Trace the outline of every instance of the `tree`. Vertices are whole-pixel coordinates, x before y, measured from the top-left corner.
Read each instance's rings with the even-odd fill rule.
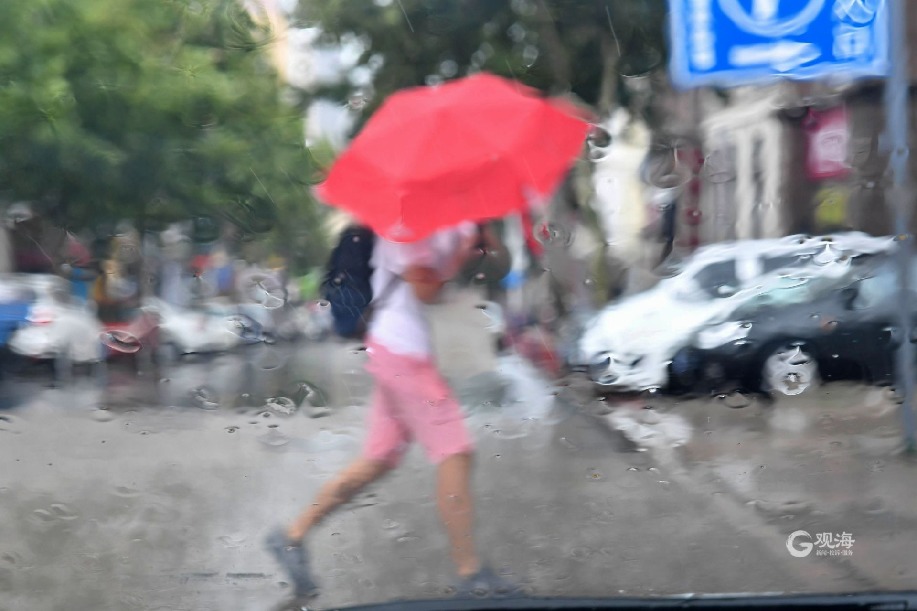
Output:
[[[0,188],[9,199],[44,200],[59,222],[76,229],[123,217],[148,227],[197,215],[231,220],[248,233],[290,233],[295,225],[317,226],[317,212],[309,195],[311,160],[304,145],[301,112],[282,100],[282,87],[265,51],[271,32],[252,21],[237,0],[186,2],[178,0],[4,0],[0,5]]]
[[[363,104],[350,105],[361,112],[357,130],[390,93],[402,88],[439,82],[480,70],[516,79],[554,95],[572,94],[604,117],[616,106],[626,105],[653,124],[657,122],[645,85],[654,86],[656,78],[642,79],[645,90],[632,97],[633,88],[624,86],[631,77],[644,76],[658,77],[665,65],[667,54],[665,39],[666,0],[451,0],[302,0],[296,14],[300,26],[316,27],[323,33],[319,43],[334,46],[358,43],[363,50],[353,72],[339,83],[302,93],[303,106],[320,97],[347,104],[360,97],[362,87],[352,78],[361,72],[373,75]],[[580,163],[571,174],[571,182],[557,194],[558,203],[575,203],[604,250],[607,246],[598,221],[585,204],[591,195],[590,164]]]
[[[588,2],[573,0],[518,0],[495,2],[488,0],[458,0],[444,3],[427,0],[366,1],[360,0],[311,0],[300,3],[297,16],[301,24],[318,26],[323,31],[323,43],[333,45],[357,39],[364,48],[356,68],[373,70],[372,95],[363,114],[368,117],[387,95],[400,88],[431,83],[480,70],[514,78],[553,94],[572,93],[604,114],[617,104],[628,102],[626,89],[619,86],[625,77],[652,72],[663,66],[666,55],[664,39],[665,0],[603,0]],[[305,101],[324,96],[346,103],[355,88],[346,81],[336,85],[320,87],[304,96]]]

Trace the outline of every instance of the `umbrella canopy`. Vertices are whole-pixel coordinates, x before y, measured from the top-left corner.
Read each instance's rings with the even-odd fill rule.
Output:
[[[581,151],[590,126],[571,102],[546,99],[530,88],[490,74],[478,74],[437,86],[409,88],[389,97],[332,167],[326,179],[317,189],[318,196],[329,204],[344,209],[388,239],[407,242],[422,239],[438,229],[465,221],[495,218],[524,209],[533,198],[550,196]]]

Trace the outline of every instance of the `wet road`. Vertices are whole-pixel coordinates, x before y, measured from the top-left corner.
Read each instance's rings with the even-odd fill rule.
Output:
[[[911,587],[916,578],[909,553],[917,542],[917,510],[912,501],[915,466],[899,454],[895,406],[876,390],[832,384],[810,399],[733,410],[717,401],[660,400],[606,405],[569,389],[554,389],[514,357],[500,357],[492,373],[453,377],[479,448],[475,484],[483,552],[498,569],[542,596],[598,596],[741,592],[834,592]],[[271,609],[290,591],[260,543],[268,528],[293,516],[325,480],[359,451],[368,381],[361,371],[364,354],[340,343],[296,346],[252,346],[237,354],[198,360],[137,377],[124,367],[111,367],[105,387],[79,377],[69,387],[51,388],[42,376],[27,376],[3,387],[0,427],[0,609],[189,609]],[[444,536],[438,526],[433,498],[433,472],[415,448],[399,471],[321,525],[310,542],[323,592],[316,608],[448,595],[451,578]],[[853,533],[852,556],[793,558],[787,550],[786,536],[797,530]],[[307,406],[287,413],[308,394]]]

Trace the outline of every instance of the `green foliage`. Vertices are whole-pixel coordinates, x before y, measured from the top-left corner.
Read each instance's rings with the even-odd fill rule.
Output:
[[[265,50],[273,40],[269,29],[254,22],[237,0],[3,0],[0,4],[0,190],[9,198],[47,201],[60,223],[79,229],[107,219],[128,218],[148,227],[197,215],[231,219],[247,232],[291,232],[293,227],[315,227],[318,215],[309,193],[310,157],[304,146],[301,112],[282,101],[281,84]]]
[[[571,93],[601,111],[608,111],[615,103],[626,102],[626,92],[619,86],[625,77],[646,74],[661,67],[665,61],[665,0],[525,0],[499,1],[487,0],[394,0],[386,3],[363,0],[310,0],[301,2],[297,15],[302,23],[321,27],[329,45],[356,38],[365,46],[358,65],[374,67],[373,94],[363,116],[369,116],[382,100],[395,90],[484,70],[519,80],[553,94]],[[313,95],[346,101],[350,89],[336,85],[316,90]]]

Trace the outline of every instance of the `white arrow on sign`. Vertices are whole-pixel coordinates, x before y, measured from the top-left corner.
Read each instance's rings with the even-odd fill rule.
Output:
[[[820,57],[821,52],[816,45],[809,43],[780,41],[778,42],[734,47],[730,50],[729,60],[732,65],[738,67],[769,65],[781,72],[786,72]]]

